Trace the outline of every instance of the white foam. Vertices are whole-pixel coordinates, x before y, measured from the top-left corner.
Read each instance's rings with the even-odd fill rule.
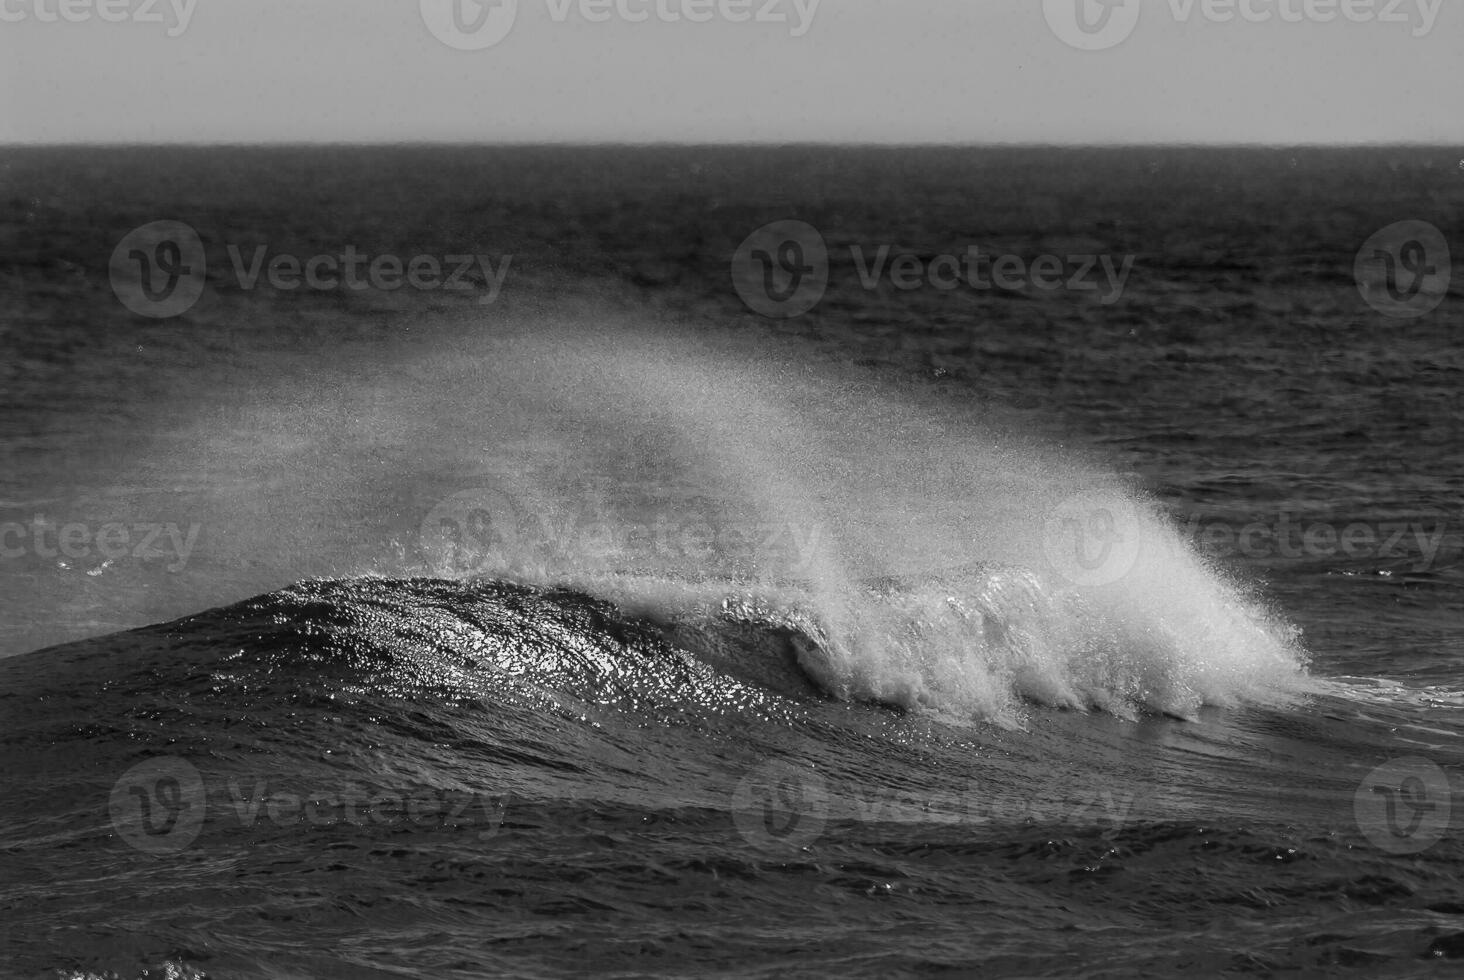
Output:
[[[1130,716],[1144,709],[1191,717],[1201,705],[1273,697],[1298,687],[1305,659],[1291,632],[1237,585],[1203,564],[1152,504],[1076,453],[954,405],[890,390],[846,370],[740,344],[697,345],[620,324],[569,324],[534,330],[495,354],[496,394],[515,392],[514,418],[537,417],[537,444],[573,447],[557,457],[553,479],[528,467],[500,474],[500,485],[518,504],[522,532],[489,572],[610,592],[633,603],[635,590],[658,581],[648,606],[702,601],[715,592],[762,590],[809,611],[823,642],[806,652],[804,668],[834,695],[879,700],[959,718],[1018,725],[1029,702]],[[1051,542],[1076,501],[1119,514],[1127,549],[1110,569],[1073,566]]]

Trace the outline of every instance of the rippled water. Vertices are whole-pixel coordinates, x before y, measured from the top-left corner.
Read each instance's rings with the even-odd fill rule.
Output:
[[[0,652],[0,849],[0,959],[12,975],[388,976],[984,973],[1127,976],[1139,971],[1443,974],[1464,950],[1454,792],[1460,753],[1464,371],[1456,284],[1424,315],[1405,319],[1356,265],[1371,236],[1402,221],[1425,222],[1457,247],[1464,172],[1447,151],[358,149],[6,151],[0,207],[4,358]],[[248,289],[234,263],[263,245],[267,255],[486,255],[468,289]],[[184,221],[205,243],[208,274],[199,300],[178,317],[136,316],[112,291],[113,251],[133,227]],[[791,219],[815,227],[828,252],[828,288],[807,313],[770,320],[747,306],[737,250],[760,225]],[[975,244],[985,253],[1128,271],[1112,290],[863,282],[881,245],[927,269]]]

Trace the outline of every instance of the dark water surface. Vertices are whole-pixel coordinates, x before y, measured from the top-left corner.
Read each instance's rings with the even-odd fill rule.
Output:
[[[1451,975],[1464,951],[1464,854],[1454,802],[1464,753],[1464,332],[1457,257],[1464,253],[1464,161],[1448,149],[1272,150],[357,148],[317,149],[34,149],[0,154],[0,774],[0,972],[7,976],[744,976],[1322,974]],[[356,254],[388,271],[364,286],[291,284],[290,264]],[[167,247],[133,230],[163,220],[187,226],[202,251]],[[762,316],[788,297],[817,300],[797,316]],[[803,221],[793,237],[757,228]]]

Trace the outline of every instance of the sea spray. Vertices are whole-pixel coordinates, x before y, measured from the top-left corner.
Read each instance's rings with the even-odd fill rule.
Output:
[[[729,341],[671,345],[654,327],[558,322],[522,331],[494,348],[481,365],[514,418],[529,419],[538,445],[568,447],[548,464],[499,469],[488,492],[513,502],[497,520],[512,527],[465,567],[434,570],[569,585],[652,614],[675,614],[727,595],[763,594],[801,623],[795,648],[801,668],[830,695],[1018,727],[1031,703],[1134,717],[1145,710],[1192,718],[1201,706],[1277,696],[1299,684],[1305,660],[1289,629],[1190,549],[1158,508],[1095,464],[1002,420],[974,417],[969,408],[879,387],[847,367]]]

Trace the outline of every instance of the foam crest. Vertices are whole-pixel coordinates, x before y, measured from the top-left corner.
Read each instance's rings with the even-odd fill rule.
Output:
[[[494,389],[513,418],[530,420],[529,445],[562,447],[554,466],[503,467],[494,479],[508,501],[513,530],[473,572],[578,588],[651,609],[689,608],[719,595],[767,595],[781,607],[806,611],[810,639],[801,654],[805,671],[833,695],[891,703],[950,716],[1018,725],[1029,703],[1134,716],[1144,710],[1190,717],[1203,705],[1277,696],[1299,685],[1305,660],[1289,631],[1240,587],[1200,561],[1156,508],[1099,466],[966,406],[883,387],[845,368],[739,342],[673,342],[656,329],[562,322],[522,334],[493,354]]]

